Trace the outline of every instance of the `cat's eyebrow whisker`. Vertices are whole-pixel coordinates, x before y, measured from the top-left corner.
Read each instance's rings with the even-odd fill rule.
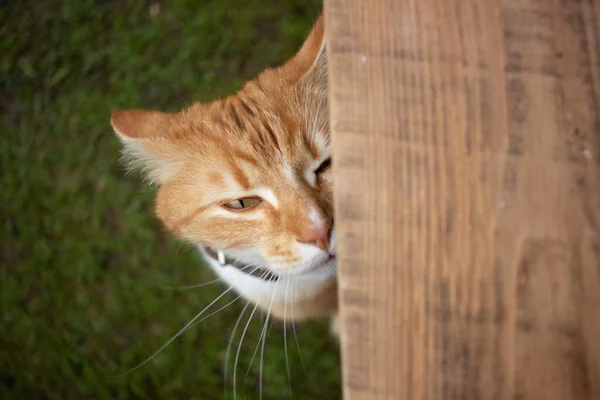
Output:
[[[296,329],[295,324],[294,312],[295,292],[297,289],[297,285],[296,287],[297,280],[293,280],[292,283],[292,295],[291,310],[292,326],[295,340],[297,348],[299,354],[302,367],[306,375],[308,373],[307,372],[303,359],[302,353],[300,347]]]
[[[244,328],[236,353],[234,364],[233,384],[233,388],[234,400],[238,399],[237,398],[237,392],[236,388],[237,380],[237,367],[239,355],[244,338],[250,323],[255,312],[262,297],[261,295],[256,303]]]
[[[190,321],[169,340],[148,358],[139,364],[137,366],[122,374],[118,375],[120,377],[124,376],[138,369],[154,358],[157,355],[169,345],[178,337],[188,329],[192,325],[214,304],[222,297],[234,288],[231,287],[227,289],[201,311]]]

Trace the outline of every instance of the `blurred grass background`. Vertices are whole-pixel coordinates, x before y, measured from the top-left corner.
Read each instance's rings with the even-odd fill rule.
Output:
[[[0,256],[1,271],[0,398],[6,399],[224,399],[225,352],[231,330],[244,304],[239,301],[185,333],[149,363],[124,377],[114,377],[141,363],[225,289],[220,283],[189,290],[172,290],[161,287],[198,284],[214,279],[191,247],[169,238],[153,215],[153,190],[144,186],[138,176],[125,176],[119,160],[119,145],[109,126],[109,109],[146,107],[172,111],[196,101],[205,101],[234,92],[265,67],[279,64],[296,52],[321,9],[321,1],[292,0],[138,1],[128,0],[10,1],[0,5],[1,221]],[[340,399],[338,349],[328,333],[326,321],[303,325],[298,334],[303,363],[291,334],[287,336],[292,391],[294,399]],[[284,399],[290,397],[281,329],[273,327],[267,339],[264,366],[264,399]],[[238,398],[258,399],[259,359],[250,364],[262,327],[260,318],[255,318],[243,342],[238,369]],[[234,357],[230,357],[226,395],[232,399],[231,377]],[[225,305],[236,297],[227,295],[216,306]]]

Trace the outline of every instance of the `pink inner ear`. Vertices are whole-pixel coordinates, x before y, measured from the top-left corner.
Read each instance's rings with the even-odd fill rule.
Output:
[[[111,123],[115,131],[121,136],[128,138],[135,139],[155,137],[163,137],[167,135],[168,128],[168,124],[172,118],[171,114],[156,111],[142,110],[127,110],[123,111],[111,111]]]

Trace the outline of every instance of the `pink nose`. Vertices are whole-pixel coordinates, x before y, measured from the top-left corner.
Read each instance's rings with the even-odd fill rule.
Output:
[[[332,224],[328,223],[318,228],[304,229],[297,237],[297,241],[301,243],[307,244],[311,244],[316,246],[323,250],[328,250],[330,245],[331,229],[331,225]]]

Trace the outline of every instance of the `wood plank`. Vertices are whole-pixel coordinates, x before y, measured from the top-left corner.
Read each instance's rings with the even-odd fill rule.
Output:
[[[592,0],[380,0],[325,0],[325,12],[330,70],[330,103],[334,153],[336,220],[339,254],[344,398],[348,400],[409,399],[467,400],[472,399],[600,399],[600,4]]]

